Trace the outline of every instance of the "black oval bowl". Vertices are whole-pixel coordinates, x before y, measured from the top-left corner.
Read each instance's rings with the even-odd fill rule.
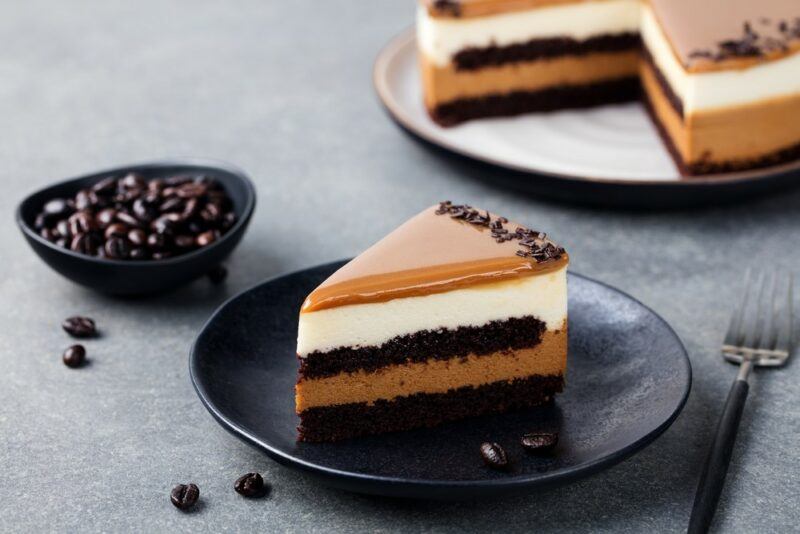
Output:
[[[248,225],[255,207],[256,196],[253,184],[243,171],[223,163],[200,160],[170,160],[114,168],[67,180],[37,191],[23,200],[18,207],[16,214],[17,223],[27,241],[39,257],[60,274],[76,283],[104,293],[127,296],[151,294],[176,288],[202,276],[225,259],[239,243]],[[74,196],[80,189],[88,187],[109,176],[122,175],[129,172],[137,172],[147,179],[186,173],[203,174],[218,180],[231,199],[238,221],[221,238],[212,244],[186,254],[162,260],[128,261],[92,257],[62,248],[41,237],[34,227],[34,220],[48,199]]]

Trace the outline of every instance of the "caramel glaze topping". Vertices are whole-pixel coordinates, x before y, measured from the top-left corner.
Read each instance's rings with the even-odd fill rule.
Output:
[[[388,301],[393,299],[432,294],[483,284],[508,280],[555,271],[568,263],[567,253],[541,233],[472,207],[443,202],[429,208],[411,219],[336,272],[309,295],[302,306],[301,312],[306,313],[340,306]]]

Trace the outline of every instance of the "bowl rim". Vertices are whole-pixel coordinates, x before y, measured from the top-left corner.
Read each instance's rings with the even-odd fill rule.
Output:
[[[55,182],[40,188],[25,196],[19,203],[15,211],[15,219],[18,226],[25,236],[54,251],[81,260],[101,265],[122,266],[152,268],[188,262],[217,247],[223,243],[249,222],[256,206],[256,192],[254,184],[245,171],[237,166],[220,160],[201,158],[171,158],[162,160],[154,160],[118,166],[84,174]],[[245,188],[246,194],[245,204],[241,215],[233,226],[219,239],[210,245],[181,255],[160,260],[143,260],[137,261],[102,258],[83,254],[60,247],[42,237],[24,220],[22,209],[33,197],[55,188],[89,178],[96,178],[99,182],[104,176],[142,169],[157,169],[163,167],[202,167],[216,169],[229,173],[241,181]]]

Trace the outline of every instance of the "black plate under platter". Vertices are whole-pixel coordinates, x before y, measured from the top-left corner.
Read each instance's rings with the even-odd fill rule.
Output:
[[[621,291],[571,272],[569,279],[569,359],[566,391],[549,407],[446,424],[441,427],[362,438],[334,444],[297,443],[293,391],[297,369],[295,350],[297,313],[305,295],[344,263],[339,262],[306,269],[269,280],[229,300],[212,316],[199,335],[191,351],[190,366],[191,379],[202,402],[224,428],[286,466],[312,474],[328,485],[357,492],[406,497],[452,499],[502,494],[561,484],[595,473],[626,458],[650,443],[674,421],[686,401],[691,385],[691,368],[685,349],[671,327],[654,312]],[[553,456],[538,457],[524,454],[517,444],[521,434],[532,430],[558,428],[561,439]],[[492,440],[504,445],[515,467],[509,474],[485,468],[477,451],[481,442]]]

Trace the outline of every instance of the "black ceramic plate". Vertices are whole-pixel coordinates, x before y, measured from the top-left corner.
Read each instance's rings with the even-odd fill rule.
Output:
[[[615,464],[650,443],[672,423],[683,406],[690,389],[691,367],[683,345],[668,324],[652,311],[623,292],[576,274],[569,275],[569,359],[566,389],[552,406],[510,414],[489,416],[446,424],[440,427],[368,437],[332,444],[297,443],[293,388],[297,370],[295,347],[298,310],[305,296],[343,263],[332,263],[274,278],[231,299],[214,314],[198,337],[191,352],[190,370],[193,383],[204,405],[225,429],[287,466],[316,475],[327,485],[359,492],[393,496],[452,499],[500,494],[569,482]],[[560,429],[560,441],[552,456],[526,455],[517,444],[522,433],[540,429]],[[481,442],[492,440],[504,445],[515,468],[507,474],[484,467],[478,449]]]
[[[455,161],[461,174],[518,190],[568,201],[629,208],[681,208],[728,202],[800,184],[800,162],[741,172],[681,178],[655,128],[640,104],[636,103],[582,110],[473,121],[454,128],[442,128],[431,121],[423,105],[414,29],[411,28],[390,41],[380,52],[374,65],[373,82],[379,97],[392,118],[406,131]]]

